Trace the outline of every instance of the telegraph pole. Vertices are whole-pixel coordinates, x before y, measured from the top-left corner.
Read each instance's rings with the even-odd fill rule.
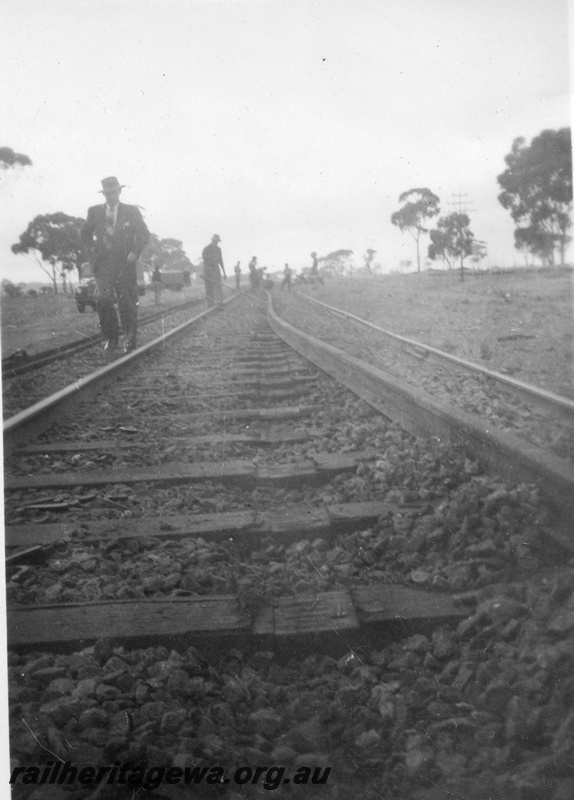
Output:
[[[456,207],[456,211],[460,214],[468,214],[477,210],[474,208],[470,208],[471,202],[462,198],[468,198],[468,193],[452,193],[453,202],[448,202],[447,205]],[[460,262],[461,280],[464,280],[463,263],[463,258],[462,247],[461,249]]]
[[[467,208],[472,202],[462,199],[468,197],[468,193],[452,193],[451,196],[453,198],[453,202],[446,203],[447,205],[456,206],[458,213],[469,213],[477,210],[473,208]]]

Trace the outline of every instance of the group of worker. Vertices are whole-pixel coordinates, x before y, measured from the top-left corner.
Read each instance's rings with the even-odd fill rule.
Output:
[[[248,265],[249,275],[249,285],[251,290],[255,292],[262,288],[269,289],[273,287],[273,281],[267,273],[267,267],[260,267],[257,261],[257,257],[254,255]],[[241,262],[238,261],[234,269],[235,275],[235,288],[240,291],[241,285],[241,279],[242,273],[241,266]]]
[[[257,257],[254,255],[248,265],[249,275],[249,285],[252,291],[257,291],[262,288],[271,289],[274,285],[272,280],[267,273],[267,267],[259,267],[257,261]],[[283,279],[281,283],[281,290],[286,289],[290,291],[293,284],[293,280],[296,275],[294,270],[286,263],[283,272]],[[318,282],[320,278],[317,255],[314,251],[310,256],[313,260],[313,264],[310,271],[310,277],[313,282]],[[242,274],[241,265],[238,261],[234,269],[235,277],[235,288],[240,291]]]
[[[136,263],[148,242],[150,235],[138,206],[119,203],[122,186],[113,175],[101,181],[105,203],[90,207],[82,231],[81,236],[97,286],[97,307],[105,352],[114,357],[120,348],[119,341],[120,321],[124,336],[121,349],[127,353],[136,348],[138,297]],[[220,245],[221,237],[216,233],[203,251],[203,276],[208,307],[223,310],[222,278],[227,279]],[[249,282],[251,290],[255,292],[262,288],[273,288],[273,282],[266,272],[266,267],[259,267],[255,255],[249,263]],[[157,266],[151,277],[157,305],[162,287],[161,271]],[[290,291],[293,283],[294,271],[286,263],[281,288]],[[311,280],[320,279],[317,256],[312,252]],[[234,269],[236,290],[241,287],[241,267],[239,261]],[[118,299],[119,323],[113,300]]]

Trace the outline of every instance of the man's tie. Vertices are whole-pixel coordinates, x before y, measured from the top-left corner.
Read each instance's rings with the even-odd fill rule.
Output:
[[[106,215],[106,231],[109,237],[112,237],[114,234],[114,230],[115,226],[114,221],[114,208],[107,208]]]

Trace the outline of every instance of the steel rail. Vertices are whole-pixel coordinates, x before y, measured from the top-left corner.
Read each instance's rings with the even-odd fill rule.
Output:
[[[58,347],[45,350],[32,355],[16,358],[12,355],[2,359],[2,378],[8,379],[40,369],[53,363],[79,353],[94,346],[103,341],[102,333],[97,333],[90,336],[64,344]],[[189,301],[178,306],[173,306],[163,310],[154,312],[140,318],[139,323],[142,327],[153,322],[168,314],[175,313],[193,307],[201,302],[201,299]]]
[[[405,625],[430,627],[467,616],[448,595],[397,586],[359,586],[352,590],[347,588],[282,596],[265,605],[250,604],[244,595],[214,594],[191,597],[168,597],[164,600],[100,600],[65,603],[50,602],[26,607],[12,606],[8,612],[8,641],[11,648],[24,651],[31,649],[76,649],[105,635],[133,646],[157,641],[173,644],[177,638],[196,644],[229,647],[231,643],[260,650],[263,642],[273,648],[315,650],[324,641],[325,651],[347,650],[350,642],[386,641],[392,631],[404,633]],[[215,515],[183,515],[178,531],[173,515],[165,528],[160,526],[161,533],[179,536],[199,535],[241,539],[248,544],[267,531],[279,541],[314,539],[319,535],[334,535],[336,530],[355,529],[357,515],[362,520],[375,519],[389,507],[385,504],[366,503],[318,509],[270,506],[268,513],[251,509]],[[347,451],[333,454],[318,453],[301,464],[237,462],[186,464],[184,482],[209,475],[219,483],[232,476],[233,484],[243,474],[250,485],[254,477],[270,489],[274,484],[306,486],[315,479],[308,464],[313,463],[315,477],[322,481],[344,472],[355,473],[358,463],[376,455],[361,453],[359,461]],[[20,523],[8,533],[27,550],[9,556],[14,575],[33,559],[37,565],[49,555],[49,530],[38,524],[31,537],[40,536],[41,542],[32,542]],[[236,335],[233,341],[240,353],[261,354],[288,350],[288,346],[274,335],[254,332],[243,341]],[[157,531],[162,517],[146,517],[137,519],[130,531],[138,537]],[[163,485],[180,468],[168,463],[151,468]],[[266,406],[267,394],[258,413],[276,418],[281,409]],[[74,471],[68,474],[74,485],[85,485],[87,475]],[[131,467],[121,472],[121,484],[136,477]],[[120,473],[106,469],[104,482],[114,481]],[[102,500],[116,509],[127,508],[104,495]],[[102,529],[89,527],[95,541],[102,541]],[[37,499],[25,507],[39,509],[43,503]],[[60,540],[65,533],[65,524],[57,526]],[[53,474],[39,479],[53,484]],[[52,496],[53,507],[65,505]],[[7,490],[17,486],[7,477]],[[125,536],[132,521],[125,528],[122,520],[121,531]],[[228,352],[229,339],[220,344]]]
[[[126,371],[154,350],[162,347],[167,341],[184,332],[214,312],[213,308],[208,308],[189,320],[149,342],[122,356],[111,363],[80,379],[61,390],[13,416],[3,423],[3,445],[5,455],[34,439],[64,415],[68,414],[81,402],[85,401],[104,386],[112,382],[120,374]],[[229,305],[237,296],[228,299],[223,302]]]
[[[538,486],[553,515],[553,537],[571,550],[574,546],[574,533],[572,523],[574,516],[574,468],[568,463],[520,440],[515,436],[492,429],[488,423],[464,411],[438,401],[434,397],[404,381],[300,330],[278,317],[273,308],[272,296],[267,292],[268,306],[267,315],[270,326],[279,336],[308,360],[343,384],[381,413],[414,434],[435,437],[440,441],[445,440],[463,448],[467,453],[491,471],[513,482],[524,482]]]
[[[439,360],[448,362],[460,369],[473,375],[481,375],[494,382],[498,382],[512,389],[514,393],[530,401],[535,401],[538,406],[552,413],[555,420],[574,430],[574,401],[568,398],[540,388],[461,358],[445,352],[426,344],[408,338],[385,329],[344,310],[329,305],[298,291],[299,296],[310,302],[326,309],[336,316],[348,319],[370,329],[387,336]]]

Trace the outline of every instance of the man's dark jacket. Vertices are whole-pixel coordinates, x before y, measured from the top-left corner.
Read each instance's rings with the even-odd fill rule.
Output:
[[[82,240],[94,275],[98,274],[99,268],[107,261],[111,267],[119,272],[126,266],[127,257],[131,251],[139,258],[149,239],[149,232],[140,211],[136,206],[118,203],[116,222],[113,236],[109,241],[109,247],[106,247],[106,204],[93,206],[88,209],[87,220],[82,229]]]
[[[202,255],[204,266],[217,271],[220,266],[224,270],[224,267],[221,248],[219,246],[216,242],[212,242],[203,249]]]

